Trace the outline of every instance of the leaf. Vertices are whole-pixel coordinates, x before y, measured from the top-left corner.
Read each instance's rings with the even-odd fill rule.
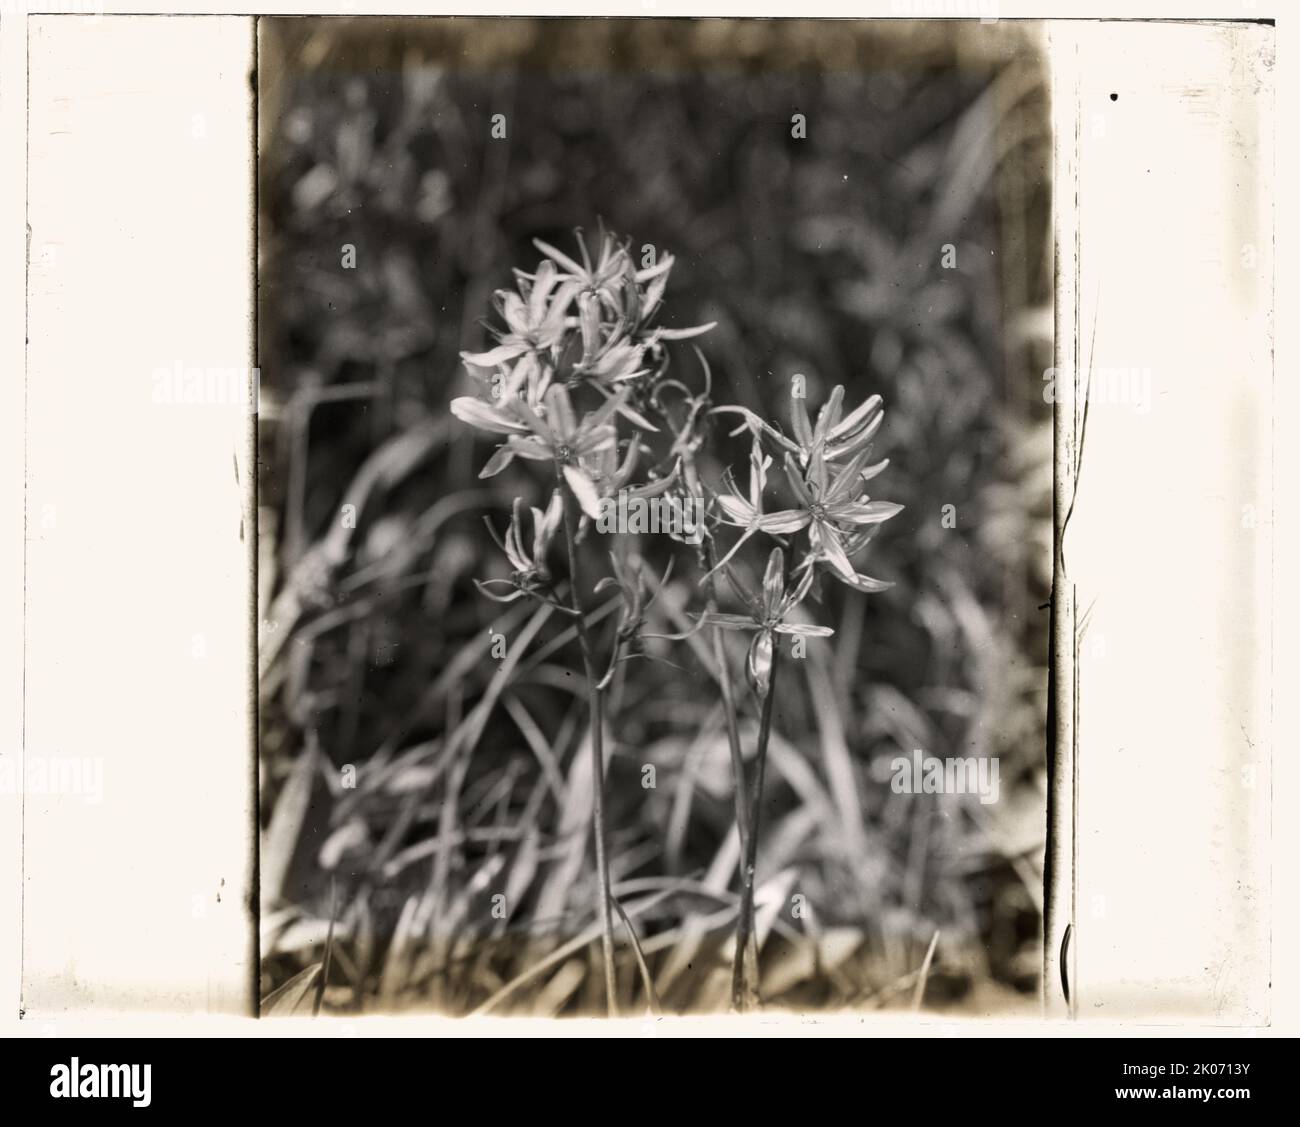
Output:
[[[317,981],[312,1004],[312,1017],[319,1015],[323,1001],[332,961],[335,927],[337,915],[337,877],[331,877],[331,903],[329,927],[326,938],[322,969]]]
[[[553,966],[564,961],[601,937],[601,924],[596,921],[574,939],[566,943],[509,981],[467,1015],[473,1017],[481,1016],[495,1008],[521,986],[535,978]],[[675,887],[669,887],[634,904],[626,913],[629,919],[638,917],[679,890]]]
[[[940,935],[940,930],[935,930],[929,945],[922,965],[918,973],[911,1006],[912,1012],[919,1012],[921,1007],[930,970]]]
[[[323,963],[315,963],[297,974],[262,1000],[259,1009],[260,1017],[306,1016],[312,1012],[313,987],[323,971]]]
[[[587,974],[586,962],[582,959],[572,959],[560,966],[556,973],[539,991],[531,1003],[530,1009],[533,1014],[554,1018],[569,1002],[582,984]]]
[[[353,817],[333,831],[319,850],[318,861],[321,868],[328,871],[336,869],[347,852],[363,847],[370,840],[367,826],[363,818]]]
[[[273,904],[281,899],[292,861],[311,805],[319,754],[315,742],[309,742],[307,748],[298,758],[278,799],[261,848],[261,888],[264,903]]]
[[[647,998],[648,1008],[653,1015],[658,1016],[661,1012],[661,1005],[635,929],[630,919],[617,898],[611,895],[610,899],[626,928],[632,945]]]

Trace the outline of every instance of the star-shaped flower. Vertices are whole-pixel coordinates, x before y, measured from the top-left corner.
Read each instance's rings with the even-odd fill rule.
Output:
[[[550,260],[544,260],[530,279],[527,275],[519,275],[520,292],[501,290],[496,293],[497,307],[508,329],[497,333],[499,342],[495,347],[480,353],[461,352],[464,363],[477,368],[491,369],[517,360],[524,355],[548,352],[560,343],[566,330],[568,310],[580,287],[572,280],[564,280]]]
[[[610,419],[623,405],[625,392],[611,396],[599,407],[580,420],[575,413],[568,391],[562,385],[554,384],[547,389],[542,406],[536,410],[521,398],[511,398],[497,408],[473,397],[459,397],[451,403],[451,410],[459,418],[479,428],[508,436],[479,474],[480,478],[490,477],[502,471],[515,457],[556,463],[585,513],[594,519],[599,515],[599,494],[586,463],[617,443],[617,431]]]
[[[870,449],[865,447],[848,463],[830,475],[822,448],[814,444],[807,470],[802,470],[793,456],[787,452],[784,461],[786,475],[800,505],[800,511],[806,518],[802,527],[808,528],[813,561],[824,560],[840,580],[859,590],[876,591],[887,589],[890,584],[857,573],[849,557],[848,545],[858,551],[867,541],[859,534],[864,527],[877,525],[902,511],[903,505],[872,500],[858,490],[869,475],[866,466]]]
[[[785,452],[794,455],[801,465],[807,466],[815,451],[820,450],[826,461],[837,461],[856,454],[869,444],[883,423],[882,398],[878,395],[871,396],[846,417],[841,417],[844,392],[843,385],[837,385],[820,411],[815,425],[810,423],[805,400],[800,397],[792,397],[791,423],[794,434],[793,439],[772,426],[748,408],[730,405],[713,408],[714,413],[739,414],[743,419],[741,429],[748,428],[756,437],[764,436],[773,441]],[[871,477],[885,469],[889,462],[883,461],[867,470]]]
[[[708,623],[729,630],[757,631],[748,651],[746,666],[747,677],[760,698],[765,697],[769,689],[775,634],[825,637],[833,635],[833,629],[823,626],[788,621],[788,617],[806,596],[813,580],[813,570],[807,569],[792,589],[786,586],[783,551],[777,546],[770,554],[764,575],[761,596],[755,599],[732,581],[738,592],[750,603],[750,616],[715,613],[706,615]]]
[[[750,466],[750,482],[747,496],[741,493],[729,471],[723,479],[728,492],[718,494],[716,500],[723,513],[724,522],[744,529],[742,535],[715,567],[715,571],[727,563],[750,537],[761,531],[776,535],[792,533],[808,525],[808,514],[797,509],[764,514],[762,506],[762,495],[767,479],[766,475],[772,459],[763,453],[756,435],[751,447]]]

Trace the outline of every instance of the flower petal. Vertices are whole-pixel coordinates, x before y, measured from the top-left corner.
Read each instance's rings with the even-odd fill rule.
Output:
[[[634,277],[637,282],[644,283],[670,271],[675,261],[673,254],[665,253],[655,265],[635,272]]]
[[[593,520],[598,519],[600,515],[599,495],[593,482],[579,469],[572,465],[564,465],[563,475],[584,513]]]
[[[574,275],[581,276],[587,273],[583,267],[557,249],[541,240],[535,238],[533,242],[535,247],[557,263],[567,271]]]
[[[516,452],[508,442],[498,447],[478,475],[481,480],[492,477],[499,473],[507,467],[515,456]]]
[[[600,304],[598,298],[589,291],[579,296],[579,322],[583,351],[580,363],[585,368],[590,364],[600,348]]]
[[[827,445],[826,452],[826,458],[834,460],[839,459],[855,452],[870,443],[883,424],[884,415],[881,413],[876,415],[864,429],[841,440]]]
[[[827,561],[839,576],[850,583],[856,578],[856,574],[836,531],[829,525],[823,523],[816,526],[819,532],[819,546]]]
[[[717,325],[716,321],[688,328],[676,329],[661,328],[654,331],[655,338],[660,340],[675,341],[689,339],[711,331]]]
[[[814,502],[805,482],[802,471],[791,455],[787,454],[784,459],[784,466],[787,477],[800,505],[806,508],[811,508]]]
[[[538,266],[529,295],[528,312],[530,322],[535,326],[541,323],[547,310],[547,297],[559,278],[554,263],[547,258]]]
[[[548,461],[553,459],[554,455],[552,448],[546,441],[536,436],[513,436],[508,443],[515,455],[529,460]]]
[[[676,476],[676,467],[671,474],[663,478],[647,482],[646,484],[628,489],[627,493],[629,498],[647,500],[660,496],[673,486]]]
[[[748,651],[746,666],[747,679],[760,699],[766,698],[770,687],[771,671],[773,662],[774,636],[770,630],[764,629],[756,635]]]
[[[821,408],[813,434],[811,444],[814,448],[822,446],[825,442],[829,430],[839,419],[844,392],[843,385],[836,385],[827,403]]]
[[[847,463],[837,471],[823,499],[828,504],[850,495],[850,491],[859,483],[861,474],[871,453],[870,448],[864,448]]]
[[[527,433],[527,427],[510,419],[497,409],[472,396],[454,398],[450,405],[453,415],[472,426],[495,433],[510,435]]]
[[[619,414],[627,418],[641,428],[651,432],[657,433],[659,429],[642,415],[629,407],[625,403],[619,405],[617,409]]]
[[[819,625],[799,623],[781,623],[774,628],[778,634],[797,635],[813,637],[826,637],[833,636],[835,632],[832,628]]]
[[[782,535],[789,534],[800,530],[808,526],[812,519],[810,514],[803,510],[784,510],[776,513],[764,515],[757,518],[755,523],[758,528],[771,534]]]
[[[856,573],[853,581],[845,581],[847,585],[857,590],[867,593],[879,593],[890,589],[895,586],[894,582],[878,580],[860,573]]]
[[[904,505],[881,501],[874,501],[863,504],[844,502],[834,505],[827,513],[835,520],[860,525],[880,523],[891,518],[903,510]]]
[[[521,336],[527,333],[530,326],[527,313],[527,309],[521,297],[517,293],[506,292],[502,297],[502,315],[513,333]]]
[[[575,438],[578,427],[573,407],[567,390],[562,384],[554,384],[547,389],[545,400],[548,422],[560,443],[569,443]]]
[[[763,605],[766,619],[770,620],[777,616],[785,587],[784,564],[784,554],[780,547],[775,547],[770,554],[765,570],[762,583]]]
[[[505,596],[494,594],[486,584],[496,582],[509,582],[505,580],[492,580],[482,581],[475,578],[473,582],[480,593],[498,603],[510,603],[524,596],[525,592],[512,586],[511,593]]]
[[[507,339],[497,346],[487,351],[480,353],[460,352],[463,361],[470,366],[490,369],[514,359],[528,351],[527,345],[521,341],[513,339]]]
[[[716,498],[718,504],[723,510],[727,517],[731,518],[731,523],[743,526],[749,526],[759,514],[746,502],[740,498],[722,495]]]
[[[873,395],[841,421],[831,426],[827,437],[831,442],[843,439],[860,426],[866,424],[870,419],[873,413],[880,409],[883,401],[880,395]]]
[[[812,445],[812,433],[805,398],[801,396],[792,396],[791,417],[792,428],[800,446],[806,449]]]

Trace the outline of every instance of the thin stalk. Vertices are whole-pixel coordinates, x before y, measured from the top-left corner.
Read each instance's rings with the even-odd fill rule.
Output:
[[[754,930],[754,880],[761,811],[761,803],[780,656],[779,635],[773,638],[772,660],[767,693],[763,701],[757,747],[748,840],[742,871],[742,894],[738,920],[732,985],[733,1007],[743,1012],[758,995],[756,956],[754,979],[750,983],[743,954],[752,942],[756,945]]]
[[[717,667],[733,771],[735,778],[735,797],[736,819],[741,856],[745,856],[749,835],[749,815],[745,799],[747,788],[739,731],[738,716],[729,664],[726,659],[722,630],[715,625],[710,628],[715,663]],[[704,529],[701,521],[701,536],[700,555],[705,577],[703,582],[707,613],[711,617],[717,614],[716,584],[714,578],[717,562],[712,538]],[[692,455],[688,454],[683,459],[683,470],[691,496],[699,498],[704,495]],[[711,376],[707,363],[700,354],[710,388]]]
[[[747,785],[731,674],[720,627],[714,626],[710,628],[715,663],[717,667],[734,779],[735,814],[743,872],[743,861],[749,852],[750,826]],[[716,560],[712,540],[705,535],[701,548],[701,555],[706,577],[703,584],[708,615],[713,616],[717,611],[716,589],[713,576]],[[751,931],[746,956],[750,964],[749,973],[755,974],[757,969],[757,949]]]
[[[607,851],[607,835],[604,806],[605,775],[603,750],[604,694],[597,671],[582,594],[577,552],[571,513],[571,502],[576,502],[563,477],[561,465],[556,463],[557,478],[564,497],[563,509],[564,527],[569,562],[570,591],[588,690],[593,779],[593,827],[600,894],[600,916],[602,928],[602,945],[608,1015],[617,1016],[615,963],[613,949],[612,893]]]
[[[726,659],[721,629],[714,624],[710,630],[721,692],[733,770],[736,782],[735,794],[736,822],[743,856],[749,837],[749,815],[745,799],[746,783],[736,706],[729,664]],[[710,617],[717,612],[716,589],[712,573],[716,563],[712,541],[706,537],[701,548],[707,577],[703,583],[706,600],[706,607]]]

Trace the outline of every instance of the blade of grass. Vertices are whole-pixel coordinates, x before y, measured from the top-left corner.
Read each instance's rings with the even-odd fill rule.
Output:
[[[647,964],[636,932],[626,912],[616,897],[610,898],[626,929],[633,948],[647,998],[648,1007],[653,1015],[659,1016],[661,1008],[652,977]]]
[[[322,974],[322,963],[316,963],[303,970],[263,999],[259,1008],[260,1017],[301,1015],[309,1009],[312,989],[317,980]]]
[[[920,1010],[932,962],[940,935],[940,931],[936,930],[931,940],[922,965],[919,971],[917,980],[913,995],[911,1008],[914,1013]]]
[[[597,920],[574,939],[563,945],[508,982],[472,1011],[468,1016],[481,1016],[493,1009],[520,987],[557,964],[569,958],[602,936],[602,922]],[[675,893],[677,888],[669,888],[634,905],[625,911],[630,918],[636,917]]]
[[[333,950],[335,924],[337,912],[337,876],[331,875],[331,901],[329,926],[326,937],[322,969],[317,984],[312,1010],[313,1016],[318,1016],[323,1002],[325,988],[331,967]]]

